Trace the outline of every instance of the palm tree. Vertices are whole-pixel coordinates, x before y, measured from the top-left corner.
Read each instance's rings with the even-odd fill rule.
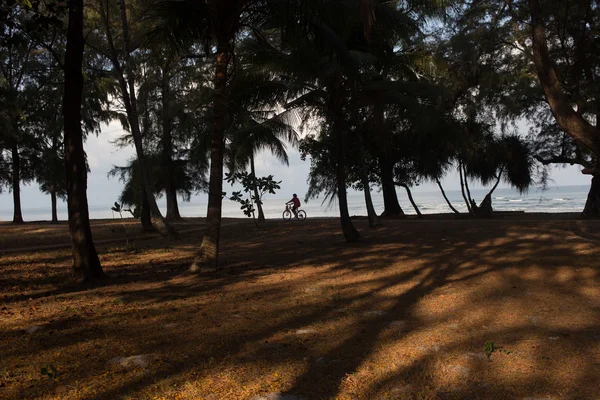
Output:
[[[150,18],[155,24],[149,33],[150,37],[162,37],[182,49],[188,49],[192,43],[203,43],[207,56],[213,56],[215,60],[213,86],[214,92],[212,108],[211,157],[208,207],[205,233],[197,256],[190,268],[190,272],[198,272],[207,267],[213,270],[218,268],[218,260],[222,207],[223,169],[225,135],[226,131],[227,93],[228,81],[230,77],[229,65],[232,57],[232,43],[242,28],[242,20],[250,19],[258,2],[247,0],[208,0],[204,1],[190,0],[169,0],[158,2],[153,8]],[[213,44],[217,50],[212,53]]]
[[[287,144],[293,146],[297,146],[298,142],[298,135],[289,120],[291,115],[293,120],[293,111],[287,111],[262,121],[254,116],[248,115],[241,119],[237,125],[240,129],[231,135],[231,140],[229,148],[230,156],[229,171],[244,170],[249,166],[251,175],[256,177],[255,162],[256,154],[262,150],[269,150],[283,165],[289,166],[289,161],[287,151]],[[254,189],[258,212],[258,221],[264,221],[265,217],[256,186]]]

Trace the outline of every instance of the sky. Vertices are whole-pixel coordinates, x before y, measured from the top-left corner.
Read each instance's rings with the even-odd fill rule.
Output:
[[[91,207],[110,207],[117,199],[123,185],[117,178],[108,178],[107,174],[114,165],[125,165],[128,159],[134,156],[135,152],[133,146],[121,149],[110,143],[124,133],[119,121],[105,126],[97,137],[93,135],[88,138],[85,145],[91,172],[88,176],[88,202]],[[288,198],[295,192],[302,199],[308,188],[307,179],[310,168],[310,160],[302,161],[298,151],[294,149],[288,149],[290,163],[289,167],[282,165],[271,155],[265,152],[258,155],[256,161],[257,176],[264,176],[273,174],[275,179],[282,182],[280,191],[273,197],[282,198]],[[553,168],[551,176],[552,180],[551,186],[590,185],[590,177],[581,174],[578,166],[564,168],[557,167]],[[21,186],[22,207],[24,211],[28,209],[38,209],[50,207],[50,197],[40,192],[37,183]],[[0,196],[0,220],[12,213],[12,194],[6,190]],[[454,172],[445,177],[442,182],[444,187],[447,191],[460,189],[458,174]],[[413,189],[415,193],[438,191],[436,183],[427,183]],[[207,194],[201,193],[192,198],[192,203],[206,203]],[[231,191],[231,187],[224,182],[224,191]],[[476,188],[482,187],[474,182],[471,187]]]

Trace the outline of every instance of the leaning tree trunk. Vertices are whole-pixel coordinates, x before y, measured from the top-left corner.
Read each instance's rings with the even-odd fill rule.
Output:
[[[91,231],[87,198],[87,168],[83,143],[83,137],[81,125],[81,110],[83,91],[83,80],[82,67],[84,47],[83,24],[83,0],[70,0],[69,5],[69,13],[66,50],[64,68],[64,92],[63,103],[65,163],[69,228],[73,254],[73,276],[80,280],[87,281],[97,280],[105,277],[94,245]]]
[[[54,224],[58,223],[57,206],[57,200],[56,189],[54,184],[53,183],[50,187],[51,205],[51,210],[52,216],[51,223]]]
[[[21,224],[25,221],[23,221],[21,206],[20,179],[20,157],[17,144],[15,143],[12,147],[12,182],[13,204],[13,224]]]
[[[222,208],[223,170],[226,100],[227,94],[226,90],[228,74],[228,66],[230,59],[229,38],[219,40],[217,51],[214,82],[213,121],[211,143],[211,160],[209,186],[209,196],[206,223],[206,229],[198,255],[190,268],[190,272],[199,272],[206,268],[213,271],[218,269],[218,261]]]
[[[265,217],[263,209],[261,199],[260,201],[258,189],[255,184],[254,190],[254,194],[256,199],[256,203],[258,211],[258,222],[263,222],[265,221]],[[251,173],[254,178],[256,179],[256,174],[255,170],[254,157],[255,156],[251,155],[250,160]]]
[[[543,18],[539,0],[529,0],[532,30],[533,59],[539,80],[550,108],[556,121],[561,128],[565,132],[578,143],[589,149],[598,159],[600,156],[600,129],[587,121],[580,113],[575,111],[565,94],[549,52]],[[598,176],[600,176],[600,170],[597,165],[594,169],[584,169],[584,173],[593,175],[590,191],[582,217],[589,218],[600,215],[600,201]]]
[[[365,203],[366,205],[369,224],[369,227],[374,228],[380,226],[381,224],[380,220],[374,208],[371,193],[370,187],[370,183],[367,175],[363,172],[361,179],[361,181],[365,198]]]
[[[445,200],[450,208],[454,213],[459,214],[459,212],[452,204],[448,198],[443,188],[439,179],[436,179],[436,182]]]
[[[408,185],[405,185],[403,184],[399,186],[401,186],[405,189],[410,202],[418,216],[418,218],[422,218],[423,216],[416,203],[413,198],[412,193]]]
[[[112,36],[109,20],[110,13],[102,6],[100,10],[104,23],[111,54],[111,61],[115,70],[119,84],[127,116],[129,121],[143,184],[153,225],[160,234],[164,236],[177,236],[177,232],[165,219],[160,211],[153,195],[152,184],[146,163],[143,147],[142,138],[137,107],[137,101],[135,93],[135,81],[130,54],[130,49],[129,30],[126,11],[125,0],[120,0],[120,7],[123,36],[123,44],[125,55],[125,71],[123,68],[119,60]],[[127,81],[125,78],[125,72],[127,73]]]

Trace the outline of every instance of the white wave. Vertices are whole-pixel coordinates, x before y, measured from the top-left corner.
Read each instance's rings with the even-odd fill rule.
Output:
[[[509,199],[509,202],[521,202],[524,200],[522,199]]]

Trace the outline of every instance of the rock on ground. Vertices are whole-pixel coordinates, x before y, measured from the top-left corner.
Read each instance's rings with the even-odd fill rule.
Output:
[[[136,367],[146,368],[150,364],[150,360],[148,356],[144,355],[134,355],[136,356],[122,357],[115,357],[110,360],[110,364],[118,364],[123,367],[133,367],[138,366]]]

